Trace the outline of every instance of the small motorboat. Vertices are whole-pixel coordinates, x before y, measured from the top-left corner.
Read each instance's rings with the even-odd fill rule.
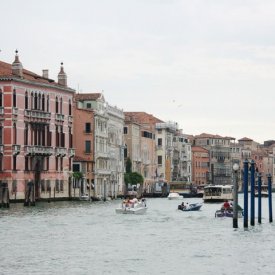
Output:
[[[82,194],[79,198],[80,201],[89,201],[90,199],[89,195],[87,194]]]
[[[139,200],[135,198],[131,200],[124,200],[121,205],[121,206],[115,209],[116,213],[121,214],[143,214],[147,211],[146,200],[144,199]]]
[[[172,200],[177,199],[181,199],[184,197],[178,193],[174,192],[170,192],[167,198],[170,200],[174,199]]]
[[[184,204],[178,205],[178,210],[187,211],[196,211],[200,210],[201,206],[202,208],[203,203],[188,203]]]
[[[224,205],[220,208],[222,209],[216,210],[215,215],[215,217],[232,217],[233,219],[233,205],[231,201],[230,207],[226,208],[225,209]],[[238,214],[238,218],[242,218],[243,216],[243,210],[241,206],[239,205],[237,206]]]
[[[233,218],[233,210],[232,210],[226,209],[228,210],[217,210],[215,213],[215,217],[229,217]],[[242,218],[243,216],[243,211],[238,210],[238,218]]]

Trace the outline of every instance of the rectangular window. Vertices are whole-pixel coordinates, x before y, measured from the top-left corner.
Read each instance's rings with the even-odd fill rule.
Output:
[[[59,182],[59,180],[56,180],[55,183],[55,191],[59,193],[60,189]]]
[[[162,156],[158,156],[158,165],[162,165]]]
[[[87,105],[86,103],[87,109],[91,109],[92,105],[91,107],[91,103],[87,103]]]
[[[158,146],[162,146],[162,138],[158,138]]]
[[[124,134],[128,134],[128,127],[124,127]]]
[[[91,133],[91,123],[85,123],[85,133]]]
[[[41,191],[44,192],[46,191],[45,184],[45,180],[41,180]]]
[[[15,171],[17,169],[16,166],[17,162],[16,161],[16,156],[13,156],[13,170]]]
[[[50,192],[51,190],[51,184],[50,180],[47,180],[47,192]]]
[[[25,171],[28,171],[29,169],[29,160],[27,156],[25,158]]]
[[[78,164],[73,164],[73,172],[80,172],[80,164],[76,163]]]
[[[62,179],[60,182],[60,192],[64,192],[64,184]]]
[[[85,153],[91,153],[91,141],[87,141],[86,139],[85,144]]]

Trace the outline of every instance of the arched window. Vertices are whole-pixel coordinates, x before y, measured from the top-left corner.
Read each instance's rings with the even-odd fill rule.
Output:
[[[38,99],[38,107],[37,105],[39,111],[40,109],[41,111],[41,95],[39,92]]]
[[[13,93],[13,107],[16,107],[16,91],[14,88]]]
[[[72,109],[71,100],[69,100],[69,115],[72,115]]]
[[[50,100],[49,99],[49,95],[47,95],[47,112],[49,112],[49,106]]]
[[[17,130],[15,122],[13,125],[13,144],[17,144]]]
[[[25,123],[24,136],[24,145],[28,145],[28,125],[29,124]]]
[[[38,100],[37,93],[35,93],[34,102],[34,109],[37,110],[38,106]]]
[[[26,90],[25,95],[25,109],[28,109],[28,93]]]
[[[3,144],[3,140],[4,134],[3,127],[4,126],[0,125],[0,144]]]
[[[56,108],[55,112],[58,113],[58,98],[57,96],[55,102],[56,107],[55,110]]]
[[[62,109],[63,105],[62,107],[63,103],[63,99],[61,97],[60,102],[60,114],[62,114]]]
[[[0,91],[0,107],[3,107],[3,96],[1,88]]]
[[[42,98],[42,110],[45,111],[45,97],[43,93]]]
[[[34,109],[34,99],[33,92],[31,92],[31,109]]]

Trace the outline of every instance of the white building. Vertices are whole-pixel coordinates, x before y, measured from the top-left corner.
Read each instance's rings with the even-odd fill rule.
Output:
[[[122,194],[123,190],[124,176],[124,141],[123,137],[124,123],[124,115],[123,110],[111,105],[107,104],[107,115],[108,119],[107,122],[108,142],[109,164],[109,168],[111,172],[109,180],[108,191],[107,196],[114,197],[116,198],[118,194]]]

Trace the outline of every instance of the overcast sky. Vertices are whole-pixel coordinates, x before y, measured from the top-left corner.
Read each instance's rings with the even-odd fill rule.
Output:
[[[0,15],[1,23],[0,59],[11,64],[14,59],[14,52],[17,48],[23,67],[41,75],[43,69],[49,69],[49,77],[56,80],[62,60],[68,77],[68,85],[80,92],[104,92],[105,99],[109,104],[117,106],[125,111],[145,111],[165,121],[171,120],[177,122],[186,134],[199,134],[203,132],[237,138],[248,137],[260,142],[275,138],[274,100],[275,95],[275,0],[269,0],[86,0],[49,0],[45,1],[29,0],[1,1]]]

